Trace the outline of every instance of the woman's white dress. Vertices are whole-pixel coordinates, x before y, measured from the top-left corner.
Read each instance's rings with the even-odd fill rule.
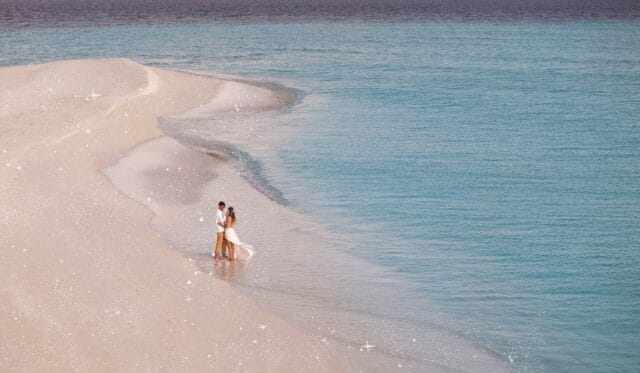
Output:
[[[234,244],[235,248],[235,259],[244,260],[248,260],[254,255],[254,251],[252,245],[241,242],[236,233],[234,228],[230,227],[225,229],[225,239],[230,242]]]

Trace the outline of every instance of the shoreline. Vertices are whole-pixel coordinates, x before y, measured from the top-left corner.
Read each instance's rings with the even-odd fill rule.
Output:
[[[180,314],[171,320],[200,330],[182,334],[178,343],[185,351],[200,350],[204,356],[203,344],[221,327],[207,317],[218,311],[223,319],[233,318],[236,330],[226,329],[215,338],[220,346],[234,340],[240,330],[248,339],[227,351],[223,362],[212,365],[210,361],[198,361],[186,354],[183,361],[174,358],[149,366],[147,355],[160,352],[150,347],[141,366],[151,368],[183,367],[222,370],[261,370],[350,371],[354,370],[387,371],[403,368],[412,371],[469,371],[477,363],[486,370],[501,371],[505,366],[462,339],[434,329],[429,331],[436,344],[428,356],[397,351],[383,330],[372,330],[368,321],[380,316],[360,314],[366,310],[340,304],[352,295],[341,288],[338,278],[328,281],[324,277],[354,270],[355,257],[325,250],[339,243],[320,225],[295,211],[259,187],[260,170],[250,170],[259,180],[253,182],[245,172],[250,159],[242,159],[241,139],[255,141],[264,113],[275,115],[296,103],[295,92],[286,97],[274,93],[273,85],[201,74],[151,68],[123,59],[62,61],[24,67],[26,71],[51,64],[70,74],[67,64],[93,72],[97,63],[112,73],[132,75],[112,87],[113,80],[99,90],[85,88],[90,80],[77,79],[75,83],[87,92],[87,96],[70,99],[83,101],[80,109],[88,112],[81,123],[49,136],[53,138],[47,149],[59,154],[56,162],[64,162],[70,151],[74,162],[65,176],[55,175],[43,184],[67,183],[79,173],[98,185],[103,196],[99,198],[83,183],[73,184],[68,193],[83,192],[90,200],[80,207],[69,197],[70,209],[80,208],[82,218],[71,222],[89,227],[101,225],[95,210],[108,209],[103,227],[90,235],[108,251],[110,268],[99,272],[104,283],[126,277],[124,290],[135,293],[133,304],[152,285],[158,298],[166,297],[167,287],[175,296],[152,306]],[[214,265],[208,253],[214,240],[209,233],[217,199],[224,199],[240,213],[239,234],[247,243],[257,244],[257,256],[248,263]],[[155,256],[162,256],[161,269],[172,281],[159,281],[161,287],[139,280],[138,273],[158,270]],[[281,265],[302,270],[304,279],[294,288],[279,271]],[[476,362],[450,360],[445,348],[459,344],[463,355],[482,355]],[[173,329],[151,337],[136,328],[135,332],[151,346],[171,338],[174,345]],[[64,236],[67,245],[88,244],[82,235],[67,233],[74,228],[65,227],[59,235]],[[110,316],[124,314],[121,305],[103,309]],[[45,110],[32,118],[36,124],[53,116]],[[362,349],[369,334],[378,347],[371,351]],[[92,249],[84,265],[99,269]],[[314,272],[306,271],[304,259],[313,254]],[[40,199],[51,200],[56,193],[37,189]],[[62,264],[69,262],[68,253],[62,246],[58,251]],[[130,94],[123,96],[120,85],[133,81],[139,83],[126,90]],[[260,338],[266,329],[273,333],[265,348]],[[230,312],[228,305],[251,310],[247,314]],[[187,124],[203,121],[207,134]],[[73,309],[77,304],[70,300],[59,305],[64,310]],[[356,265],[374,274],[378,270],[363,262]],[[103,364],[112,367],[125,349]],[[89,284],[84,284],[89,294],[101,294]],[[215,144],[229,147],[216,155]],[[38,184],[41,174],[34,174],[29,181]],[[182,314],[198,303],[188,319]],[[83,305],[97,315],[100,307]],[[129,242],[118,236],[124,231],[129,232]],[[35,142],[32,151],[35,156],[42,144]],[[189,291],[199,278],[201,282],[197,291]],[[111,212],[111,197],[120,209]],[[264,320],[256,326],[249,321],[257,317]],[[64,109],[69,105],[69,97],[60,100]],[[264,356],[279,350],[278,359]],[[19,66],[0,69],[0,85],[3,70],[24,68]],[[244,358],[240,352],[252,351],[251,358]],[[19,194],[19,184],[7,189]],[[10,319],[0,311],[0,322]],[[117,261],[123,260],[126,276]],[[444,343],[445,351],[439,351],[438,343]],[[47,263],[57,265],[55,257]],[[159,319],[155,327],[163,330]],[[112,295],[116,299],[123,288]],[[292,316],[300,310],[304,316]],[[81,249],[74,252],[82,258]],[[77,78],[65,75],[64,80]]]
[[[150,212],[116,190],[99,171],[125,156],[131,147],[163,135],[155,126],[157,116],[179,113],[210,101],[212,92],[218,92],[224,81],[145,67],[124,59],[72,60],[0,69],[4,111],[0,119],[4,132],[1,141],[4,162],[2,203],[6,208],[2,223],[9,233],[1,238],[3,263],[8,264],[2,275],[0,321],[3,331],[0,364],[2,370],[33,370],[55,367],[62,370],[211,369],[222,371],[310,369],[316,371],[333,371],[341,369],[321,344],[280,319],[261,310],[255,303],[216,278],[203,275],[198,268],[168,247],[149,230]],[[148,79],[149,71],[159,77],[155,82]],[[212,321],[211,315],[218,315],[225,323]]]
[[[441,371],[478,369],[478,364],[491,371],[502,371],[505,365],[494,354],[448,330],[427,329],[428,334],[441,337],[443,346],[460,345],[459,351],[474,358],[473,363],[451,360],[446,351],[430,352],[426,356],[396,349],[390,337],[376,330],[384,317],[354,304],[346,304],[353,294],[343,291],[339,281],[327,281],[322,278],[365,269],[368,275],[376,276],[383,274],[385,270],[345,253],[337,252],[333,248],[341,245],[326,228],[291,207],[278,190],[272,191],[270,182],[262,172],[263,164],[243,148],[261,139],[261,128],[269,132],[274,124],[263,116],[271,111],[276,121],[298,102],[291,100],[280,109],[255,112],[256,118],[204,110],[188,111],[177,116],[162,118],[158,127],[177,142],[164,151],[154,151],[154,147],[169,140],[157,139],[131,152],[122,161],[132,163],[135,167],[121,166],[127,176],[120,174],[119,179],[132,179],[137,174],[145,174],[144,169],[166,170],[177,163],[166,155],[192,150],[193,156],[205,159],[204,154],[218,158],[203,169],[215,168],[217,175],[203,188],[208,196],[224,195],[224,201],[237,201],[236,210],[244,215],[239,227],[243,240],[257,245],[258,255],[247,266],[247,270],[234,271],[219,265],[212,266],[208,256],[200,251],[211,239],[192,227],[200,224],[192,217],[214,216],[216,200],[196,202],[178,209],[171,209],[172,199],[147,201],[141,187],[128,189],[134,198],[154,211],[153,228],[171,242],[172,247],[197,263],[207,272],[212,271],[220,278],[228,280],[244,294],[255,300],[269,312],[275,313],[310,335],[314,335],[330,347],[333,353],[351,370],[363,368],[374,371],[390,371],[400,368],[416,371]],[[137,155],[147,152],[158,155],[144,167],[135,169],[141,163],[136,161]],[[302,277],[295,279],[279,274],[283,265],[288,273],[300,268]],[[294,259],[281,255],[282,249],[299,252]],[[410,321],[395,320],[393,324],[406,323],[405,331],[412,335]],[[378,345],[375,350],[363,350],[363,346],[369,345],[368,337]],[[283,87],[256,83],[259,88],[278,89]],[[380,294],[368,293],[362,302],[367,302]],[[329,308],[327,312],[311,311],[314,304],[318,309]],[[301,257],[306,255],[313,258],[313,262],[305,262]],[[253,85],[248,79],[234,80]],[[291,95],[291,90],[284,86],[285,93]],[[177,189],[192,187],[187,183]],[[297,300],[302,290],[306,294]],[[318,268],[310,272],[310,265]],[[265,282],[264,277],[275,277]],[[190,161],[181,164],[202,163]],[[353,324],[363,324],[354,329]],[[196,187],[194,193],[202,193]],[[192,221],[181,222],[185,218]]]

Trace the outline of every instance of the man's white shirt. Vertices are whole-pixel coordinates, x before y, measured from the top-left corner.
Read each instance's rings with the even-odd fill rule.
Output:
[[[224,231],[224,227],[226,219],[226,218],[223,214],[223,213],[219,208],[216,213],[216,224],[217,232],[219,233],[223,233]],[[218,225],[218,223],[222,224],[222,226]]]

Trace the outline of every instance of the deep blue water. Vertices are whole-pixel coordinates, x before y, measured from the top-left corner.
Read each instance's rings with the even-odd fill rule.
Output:
[[[6,28],[0,34],[0,66],[66,58],[124,56],[154,66],[236,74],[291,86],[306,93],[302,103],[280,117],[273,133],[287,133],[287,143],[273,151],[245,148],[264,164],[266,176],[293,206],[354,240],[344,250],[393,270],[395,276],[464,325],[464,333],[494,350],[517,371],[638,371],[640,364],[640,25],[637,20],[430,20],[419,21],[209,22],[127,24],[77,27],[73,26]]]

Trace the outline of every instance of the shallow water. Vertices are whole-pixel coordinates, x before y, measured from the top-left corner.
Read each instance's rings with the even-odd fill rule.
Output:
[[[302,278],[319,275],[312,254],[296,259],[309,265],[286,277],[265,278],[272,269],[258,260],[236,282],[269,306],[268,290],[288,294],[289,304],[270,304],[273,308],[321,304],[344,310],[342,321],[367,320],[362,330],[376,330],[371,344],[391,344],[401,353],[429,360],[428,349],[413,341],[412,330],[443,330],[495,354],[516,371],[635,371],[640,363],[640,143],[640,28],[637,20],[601,20],[548,21],[533,20],[373,22],[216,22],[9,29],[0,34],[0,65],[75,57],[124,56],[158,67],[236,74],[281,84],[303,92],[302,101],[291,109],[242,119],[255,130],[250,138],[236,137],[231,127],[208,134],[230,144],[251,160],[261,187],[279,193],[288,207],[319,223],[333,237],[328,249],[355,258],[333,269],[342,278],[336,295],[355,294],[347,304],[336,304],[333,299],[318,303],[311,289],[295,292]],[[470,359],[446,344],[441,359]],[[207,131],[207,120],[191,123],[194,131]]]

